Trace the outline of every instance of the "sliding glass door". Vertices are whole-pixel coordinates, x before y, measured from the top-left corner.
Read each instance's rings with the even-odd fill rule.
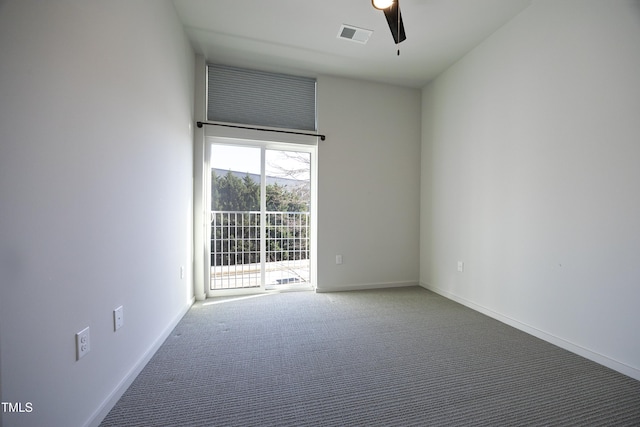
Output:
[[[243,293],[274,289],[312,289],[314,285],[315,247],[313,217],[315,186],[315,148],[303,145],[236,140],[225,138],[213,138],[207,157],[210,174],[208,189],[210,213],[210,273],[208,294],[212,296],[228,293]]]

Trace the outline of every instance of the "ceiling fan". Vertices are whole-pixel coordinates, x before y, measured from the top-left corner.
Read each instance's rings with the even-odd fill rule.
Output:
[[[373,7],[383,11],[396,45],[399,45],[402,41],[406,40],[406,36],[399,5],[399,0],[372,0]],[[399,47],[397,53],[399,56]]]

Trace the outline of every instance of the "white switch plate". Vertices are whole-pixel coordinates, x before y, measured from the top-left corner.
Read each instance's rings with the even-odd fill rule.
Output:
[[[89,327],[87,327],[76,334],[76,360],[79,360],[87,354],[90,350],[90,331]]]
[[[113,311],[114,321],[114,331],[116,331],[122,327],[124,322],[123,313],[123,306],[120,306]]]
[[[184,279],[184,276],[185,268],[186,267],[182,266],[180,268],[180,278],[183,279]]]
[[[457,266],[458,273],[459,272],[463,272],[464,270],[464,262],[460,261],[458,261]]]
[[[343,264],[343,256],[341,255],[336,255],[336,264],[340,265]]]

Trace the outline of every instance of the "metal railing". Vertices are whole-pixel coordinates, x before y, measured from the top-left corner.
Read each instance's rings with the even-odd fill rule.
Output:
[[[309,282],[310,234],[310,216],[308,212],[265,212],[264,239],[262,235],[261,211],[211,211],[211,289],[219,289],[259,287],[262,279],[261,264],[261,248],[264,243],[265,266],[264,277],[266,285],[287,284]]]

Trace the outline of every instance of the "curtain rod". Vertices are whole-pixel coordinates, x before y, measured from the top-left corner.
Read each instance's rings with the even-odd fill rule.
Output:
[[[196,123],[198,128],[202,128],[204,124],[205,125],[218,126],[234,128],[253,130],[271,132],[290,134],[310,136],[315,137],[319,137],[323,142],[326,138],[326,136],[322,134],[318,134],[299,132],[292,131],[271,129],[252,127],[237,125],[223,124],[219,123],[203,122],[199,121]]]

